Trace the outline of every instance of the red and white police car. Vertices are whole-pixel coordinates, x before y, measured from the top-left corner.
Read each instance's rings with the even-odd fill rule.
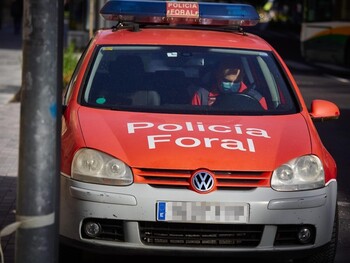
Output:
[[[259,23],[259,16],[251,5],[219,3],[116,0],[107,2],[100,12],[104,18],[116,22],[112,28],[99,30],[89,43],[79,62],[65,93],[63,107],[61,147],[60,234],[62,244],[87,249],[109,250],[118,253],[169,255],[282,256],[303,262],[333,262],[336,251],[338,226],[337,207],[337,169],[335,161],[322,143],[313,122],[317,120],[336,119],[340,113],[338,107],[331,102],[315,99],[308,108],[296,83],[285,63],[272,46],[259,37],[247,32],[246,28]]]

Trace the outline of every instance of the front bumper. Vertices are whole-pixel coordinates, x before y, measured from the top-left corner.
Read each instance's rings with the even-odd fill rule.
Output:
[[[75,181],[61,175],[61,186],[60,235],[63,242],[73,244],[82,248],[102,250],[106,252],[120,253],[172,255],[201,255],[205,254],[236,255],[247,254],[255,256],[259,254],[284,252],[289,253],[300,251],[308,252],[320,248],[330,242],[332,234],[337,198],[337,181],[332,181],[324,188],[310,191],[290,192],[277,192],[269,188],[257,188],[250,190],[220,190],[206,194],[199,194],[190,190],[152,187],[146,184],[136,184],[126,187],[118,187],[84,183]],[[246,223],[220,223],[162,222],[156,221],[157,213],[156,203],[160,200],[190,202],[230,202],[245,203],[249,205],[249,216]],[[97,238],[92,238],[83,233],[83,223],[87,221],[93,221],[102,225],[106,232]],[[314,232],[312,242],[305,244],[300,243],[296,238],[296,234],[302,227],[309,227]]]

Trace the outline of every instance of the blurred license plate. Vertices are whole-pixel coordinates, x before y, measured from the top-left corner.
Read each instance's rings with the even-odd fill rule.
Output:
[[[249,218],[249,204],[245,203],[234,203],[212,202],[173,202],[157,201],[157,220],[160,221],[187,222],[191,222],[234,223],[247,223]]]

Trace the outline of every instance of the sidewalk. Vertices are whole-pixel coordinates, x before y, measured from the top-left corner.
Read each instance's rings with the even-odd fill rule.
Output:
[[[20,102],[11,102],[17,92],[20,88],[21,82],[22,56],[22,50],[21,35],[14,35],[12,27],[3,27],[0,31],[0,229],[15,221],[16,194],[18,167],[19,136],[20,120]],[[1,238],[1,246],[3,250],[5,263],[14,263],[15,237],[15,233]]]

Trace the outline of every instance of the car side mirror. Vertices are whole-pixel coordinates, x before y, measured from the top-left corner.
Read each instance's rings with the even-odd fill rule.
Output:
[[[337,105],[329,101],[323,100],[313,100],[311,104],[311,106],[310,115],[313,120],[318,120],[322,121],[330,119],[338,119],[340,115],[340,111]]]

